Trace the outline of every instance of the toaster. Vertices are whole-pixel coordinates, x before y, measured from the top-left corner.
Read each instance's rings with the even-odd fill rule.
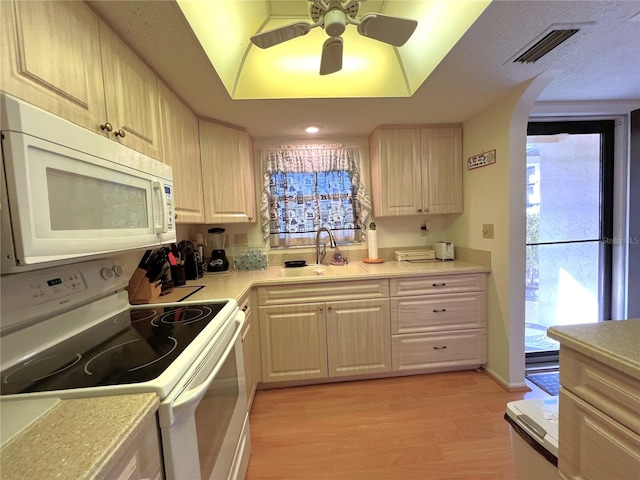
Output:
[[[441,260],[455,260],[454,247],[453,243],[449,242],[435,242],[433,245],[433,249],[435,253],[435,258]]]

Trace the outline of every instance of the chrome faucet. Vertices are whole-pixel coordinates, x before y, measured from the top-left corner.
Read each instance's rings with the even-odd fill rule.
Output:
[[[327,232],[329,239],[331,248],[335,248],[337,247],[332,231],[327,227],[320,227],[317,232],[316,237],[316,264],[320,265],[324,259],[326,255],[326,244],[323,244],[321,249],[320,243],[320,239],[321,233],[323,231]]]

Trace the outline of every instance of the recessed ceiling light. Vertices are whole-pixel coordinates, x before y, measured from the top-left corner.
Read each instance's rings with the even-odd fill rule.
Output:
[[[319,131],[319,128],[315,126],[310,126],[306,128],[305,129],[306,132],[311,134],[316,133]]]

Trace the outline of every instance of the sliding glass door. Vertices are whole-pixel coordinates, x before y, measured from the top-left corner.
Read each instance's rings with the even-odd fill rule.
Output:
[[[545,331],[549,326],[599,322],[611,318],[611,246],[612,224],[613,150],[614,121],[590,121],[586,122],[549,122],[529,124],[527,140],[527,186],[526,309],[525,345],[528,361],[549,361],[557,357],[558,343],[546,337]]]

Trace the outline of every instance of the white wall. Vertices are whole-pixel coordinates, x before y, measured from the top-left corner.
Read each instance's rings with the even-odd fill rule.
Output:
[[[463,159],[496,149],[496,164],[472,170],[463,169],[464,213],[453,221],[448,231],[449,239],[462,246],[491,252],[492,270],[488,284],[488,372],[507,388],[525,388],[524,377],[524,284],[525,260],[525,189],[526,157],[526,132],[529,112],[538,95],[553,76],[552,72],[515,87],[498,101],[463,124]],[[482,224],[494,224],[494,239],[482,239]]]

